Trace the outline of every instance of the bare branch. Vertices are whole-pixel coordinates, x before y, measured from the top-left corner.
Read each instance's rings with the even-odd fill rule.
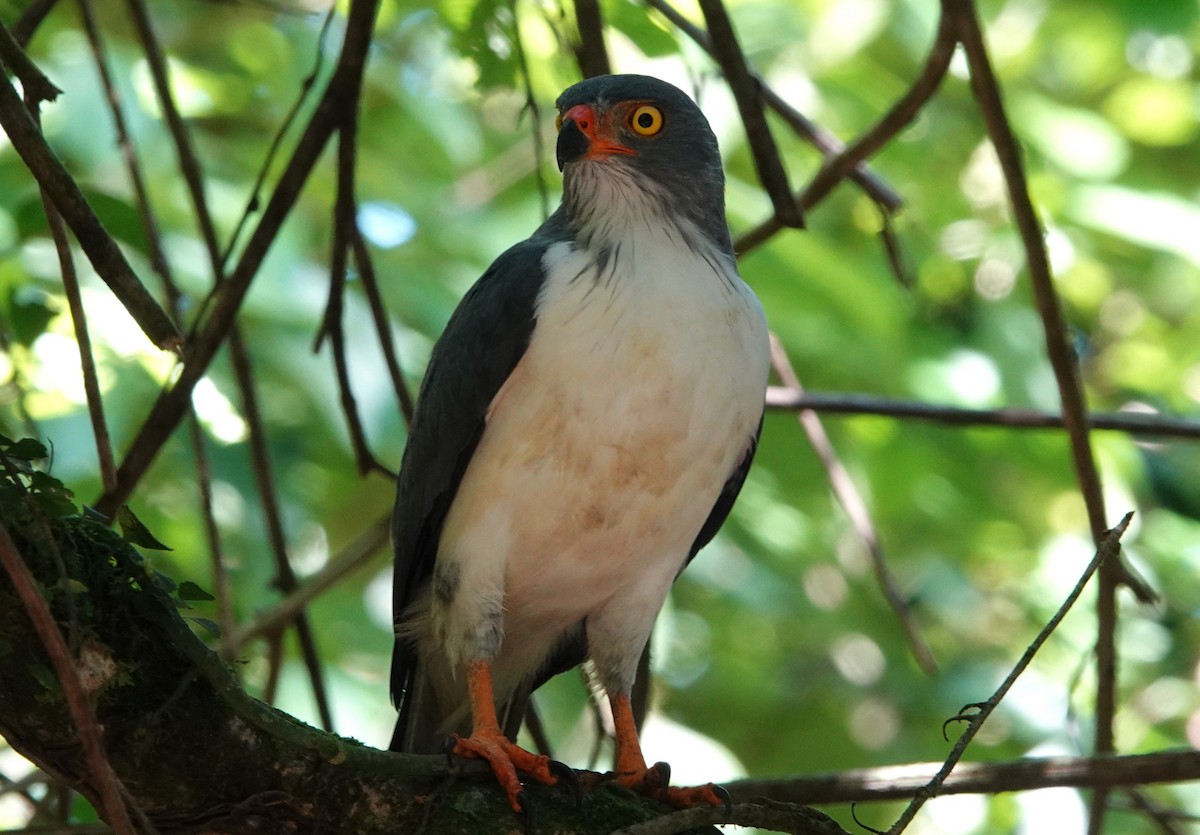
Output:
[[[110,515],[123,503],[185,414],[194,387],[205,372],[232,325],[242,301],[279,229],[289,213],[331,134],[344,120],[345,103],[359,86],[373,28],[378,0],[355,0],[350,7],[343,46],[337,67],[304,133],[236,267],[215,290],[206,315],[193,332],[184,365],[174,386],[159,397],[118,469],[118,487],[100,496],[95,505],[100,512]]]
[[[165,349],[180,350],[183,339],[169,318],[138,279],[120,249],[91,208],[79,187],[50,148],[6,74],[0,72],[0,125],[25,164],[59,211],[97,272],[128,311],[154,345]],[[0,38],[8,33],[0,22]]]
[[[585,78],[612,73],[611,65],[604,39],[604,21],[598,0],[575,0],[574,4],[577,27],[579,35],[579,42],[573,49],[582,74]]]
[[[1061,414],[1023,408],[974,409],[898,400],[858,393],[800,392],[781,386],[770,386],[766,394],[766,408],[777,410],[809,410],[834,414],[873,415],[922,420],[952,425],[992,426],[1019,429],[1040,429],[1063,428],[1064,420]],[[1120,413],[1088,413],[1088,424],[1091,429],[1118,431],[1149,437],[1200,438],[1200,420],[1133,411]]]
[[[19,596],[38,636],[42,642],[62,688],[69,711],[85,753],[96,789],[102,800],[102,810],[107,823],[120,835],[136,835],[123,797],[121,785],[105,753],[102,733],[77,672],[71,655],[46,601],[38,591],[36,581],[24,562],[6,528],[0,524],[0,560]]]
[[[870,556],[879,583],[885,598],[899,621],[910,650],[921,669],[928,675],[936,675],[937,664],[929,645],[924,639],[887,563],[877,532],[865,502],[838,456],[817,414],[809,409],[800,409],[797,414],[797,420],[825,469],[831,489]],[[790,391],[802,396],[804,391],[782,345],[773,332],[770,337],[773,368]]]
[[[948,69],[956,43],[953,31],[944,15],[934,42],[920,74],[906,92],[875,125],[837,155],[827,158],[822,167],[796,198],[803,211],[807,211],[824,199],[842,179],[848,176],[910,123],[938,89]],[[735,250],[742,254],[761,244],[779,231],[783,225],[777,218],[772,218],[740,235],[735,244]]]
[[[1055,614],[1034,640],[998,688],[986,702],[970,705],[950,721],[960,720],[969,722],[967,728],[957,741],[942,767],[927,785],[917,791],[912,801],[901,816],[888,831],[887,835],[899,835],[908,825],[926,801],[938,795],[944,782],[986,720],[999,704],[1020,675],[1029,665],[1037,652],[1057,627],[1082,593],[1091,577],[1106,560],[1119,558],[1121,538],[1134,515],[1131,511],[1105,537],[1076,585]],[[967,709],[975,709],[973,714],[966,714]]]
[[[829,132],[806,117],[766,84],[760,76],[755,75],[765,103],[774,110],[801,137],[827,156],[839,153],[843,150],[843,144]],[[847,176],[856,183],[887,213],[898,211],[903,205],[901,198],[886,183],[863,164],[859,164]],[[681,14],[665,0],[646,0],[647,5],[661,13],[670,22],[710,55],[714,54],[712,41],[707,32],[694,24]]]
[[[784,226],[801,229],[804,224],[802,212],[791,192],[782,159],[766,121],[760,83],[751,72],[735,35],[730,18],[721,0],[699,0],[699,5],[705,17],[713,49],[712,53],[723,73],[737,102],[741,120],[745,129],[759,179],[772,201],[775,219]]]
[[[1028,758],[1007,762],[959,763],[939,787],[938,795],[963,794],[990,794],[1055,787],[1096,788],[1178,783],[1200,780],[1200,751],[1188,749],[1125,756]],[[726,787],[736,800],[762,796],[798,804],[823,804],[903,800],[911,798],[935,777],[944,763],[915,763],[841,771],[834,773],[783,778],[749,779],[727,783]]]

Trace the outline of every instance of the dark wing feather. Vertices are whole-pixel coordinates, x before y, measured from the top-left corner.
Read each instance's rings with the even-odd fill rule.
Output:
[[[680,571],[694,558],[699,551],[712,540],[728,516],[736,499],[742,488],[756,453],[762,429],[763,418],[760,416],[759,424],[741,460],[725,483],[712,510],[707,518],[690,550],[688,557]]]
[[[434,349],[420,393],[401,467],[392,522],[392,534],[395,562],[393,612],[398,621],[432,575],[441,529],[466,468],[483,433],[488,406],[527,349],[534,328],[537,296],[544,281],[543,256],[548,246],[561,238],[552,219],[538,234],[502,253],[470,290],[452,316]],[[418,691],[418,662],[414,646],[398,639],[394,651],[391,678],[392,699],[401,712],[393,747],[412,717],[412,696]]]

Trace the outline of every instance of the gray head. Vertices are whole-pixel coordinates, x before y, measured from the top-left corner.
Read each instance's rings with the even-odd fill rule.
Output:
[[[685,93],[669,83],[643,75],[612,75],[589,78],[567,89],[557,100],[559,128],[557,158],[564,175],[564,209],[572,222],[581,223],[594,207],[585,204],[595,191],[584,184],[598,178],[619,177],[627,188],[642,188],[660,202],[664,216],[685,216],[711,240],[728,249],[728,234],[724,212],[724,177],[716,139],[703,113]]]

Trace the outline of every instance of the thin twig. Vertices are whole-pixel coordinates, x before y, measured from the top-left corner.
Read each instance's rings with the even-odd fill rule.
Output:
[[[990,426],[1020,429],[1062,429],[1065,422],[1061,414],[1023,408],[974,409],[887,398],[857,393],[795,391],[783,386],[772,386],[767,389],[765,404],[768,409],[785,411],[804,410],[835,414],[870,415],[922,420],[951,425]],[[1124,432],[1146,437],[1200,439],[1200,420],[1158,414],[1129,411],[1120,413],[1088,413],[1088,426],[1092,429]]]
[[[298,583],[287,554],[287,546],[276,488],[267,445],[267,434],[259,407],[250,354],[240,329],[236,326],[230,334],[229,345],[232,362],[243,399],[243,411],[248,425],[253,475],[260,500],[270,548],[276,571],[275,586],[286,595],[296,590]],[[293,620],[323,728],[328,731],[333,731],[333,722],[323,673],[310,621],[305,610],[298,610]]]
[[[102,486],[110,490],[116,483],[115,464],[88,326],[86,314],[70,243],[61,217],[46,193],[42,191],[42,200],[45,213],[59,261],[63,286],[71,316],[73,329],[79,355],[86,402],[93,434]]]
[[[1029,195],[1018,142],[1005,113],[1000,89],[993,71],[972,0],[942,0],[943,15],[953,16],[957,35],[964,48],[972,86],[1007,187],[1014,218],[1026,255],[1026,262],[1044,331],[1047,353],[1055,375],[1078,483],[1082,494],[1093,539],[1099,544],[1106,526],[1103,491],[1087,428],[1087,408],[1079,378],[1078,363],[1069,339],[1060,301],[1054,287],[1042,229]],[[1093,753],[1104,754],[1114,750],[1114,722],[1117,704],[1116,589],[1123,578],[1120,563],[1115,559],[1100,569],[1097,598],[1096,689]],[[1106,792],[1099,789],[1092,797],[1088,835],[1098,835],[1103,829]]]
[[[509,7],[512,17],[512,39],[521,75],[525,98],[524,111],[529,117],[531,135],[534,151],[534,174],[540,202],[542,218],[547,218],[550,213],[550,200],[549,187],[546,179],[544,161],[545,157],[543,127],[540,106],[535,94],[520,25],[519,9],[515,0],[509,0]]]
[[[1182,749],[1135,755],[1095,757],[1070,757],[1026,758],[1005,762],[960,762],[940,786],[938,795],[963,794],[993,794],[1057,787],[1094,788],[1099,786],[1114,787],[1190,782],[1200,780],[1200,750]],[[875,767],[793,777],[737,780],[724,785],[737,800],[760,796],[800,804],[836,804],[903,800],[911,798],[928,784],[945,764],[928,762]]]
[[[912,801],[901,816],[888,831],[886,835],[899,835],[908,825],[926,801],[938,795],[945,780],[962,757],[967,747],[1018,678],[1030,664],[1037,652],[1057,627],[1082,593],[1092,576],[1106,560],[1119,558],[1120,540],[1134,515],[1130,511],[1104,538],[1076,585],[1055,614],[1028,647],[1020,659],[997,689],[987,701],[971,706],[977,711],[969,715],[965,712],[954,718],[969,722],[939,771],[925,786],[918,790]]]
[[[110,516],[125,500],[185,414],[196,383],[201,379],[225,338],[274,238],[293,205],[333,131],[344,121],[345,100],[359,86],[372,34],[378,0],[354,0],[350,5],[342,50],[335,71],[237,264],[224,282],[215,290],[205,316],[195,328],[189,342],[186,360],[174,386],[158,398],[118,468],[118,487],[100,496],[94,506],[102,513]]]
[[[24,9],[12,28],[13,37],[22,48],[26,46],[33,35],[49,13],[57,3],[57,0],[32,0]]]
[[[752,73],[737,40],[728,13],[721,0],[699,0],[699,5],[706,21],[713,49],[712,55],[720,66],[737,104],[759,179],[772,201],[775,219],[784,226],[801,229],[804,224],[802,211],[791,191],[782,159],[767,122],[763,106],[762,85]]]
[[[31,113],[42,102],[53,102],[62,91],[48,79],[25,53],[20,43],[10,30],[0,22],[0,65],[6,66],[21,82],[25,99],[30,105]]]
[[[801,137],[827,156],[840,153],[844,147],[840,140],[802,114],[764,82],[757,74],[755,78],[760,87],[764,102],[775,111]],[[902,199],[882,179],[863,164],[858,164],[848,176],[887,213],[898,211],[903,205]],[[708,53],[713,56],[712,41],[707,32],[687,19],[665,0],[645,0],[646,4],[661,13],[672,24]]]
[[[337,155],[337,182],[333,213],[333,234],[330,263],[330,286],[325,312],[314,341],[313,350],[318,351],[325,337],[329,339],[342,408],[359,472],[363,476],[372,471],[378,471],[390,476],[394,475],[372,454],[361,420],[350,377],[343,321],[347,270],[354,231],[357,227],[354,183],[356,166],[356,127],[352,108],[339,131]]]
[[[353,259],[366,297],[387,369],[397,398],[406,427],[411,424],[414,410],[414,398],[405,380],[391,330],[390,322],[368,247],[359,226],[355,223],[350,230]]]
[[[579,43],[572,47],[583,78],[611,74],[611,64],[604,40],[604,24],[602,12],[598,0],[575,0],[574,5],[577,30],[579,35]]]
[[[795,835],[846,835],[845,831],[830,818],[817,810],[757,797],[752,801],[734,804],[728,808],[703,806],[675,812],[614,831],[611,835],[673,835],[677,833],[692,832],[705,825],[724,824],[756,828]]]
[[[230,643],[236,652],[252,640],[276,632],[288,623],[314,599],[330,589],[348,575],[365,564],[388,544],[390,529],[390,514],[381,517],[359,534],[357,538],[347,545],[314,575],[306,579],[305,583],[251,623],[243,627],[231,637]]]
[[[166,349],[180,351],[182,338],[170,319],[137,278],[121,250],[91,208],[79,187],[47,144],[6,74],[0,72],[0,125],[18,154],[57,208],[95,269],[154,345]],[[0,22],[0,37],[8,33]]]
[[[914,658],[925,673],[933,677],[937,672],[938,666],[931,649],[921,633],[906,599],[900,591],[883,552],[879,537],[866,504],[836,452],[819,416],[812,410],[802,409],[797,412],[797,420],[825,469],[832,492],[870,556],[877,579],[885,598],[899,622],[906,641]],[[802,395],[803,389],[784,348],[773,332],[770,336],[772,364],[780,380],[793,391]]]
[[[876,124],[836,155],[827,158],[821,168],[795,199],[804,211],[808,211],[828,196],[839,182],[847,177],[909,124],[937,91],[949,67],[956,43],[954,32],[943,14],[933,45],[920,73],[902,97],[896,101]],[[739,236],[735,243],[735,250],[743,254],[761,244],[783,228],[778,218],[771,218]]]
[[[136,835],[123,798],[119,780],[107,758],[104,748],[102,733],[79,678],[70,653],[47,602],[38,590],[36,581],[21,557],[6,528],[0,523],[0,559],[43,645],[62,688],[67,707],[89,765],[105,819],[118,835]]]

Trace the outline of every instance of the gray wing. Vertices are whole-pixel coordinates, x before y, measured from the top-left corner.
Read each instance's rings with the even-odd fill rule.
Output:
[[[466,468],[483,433],[486,413],[491,401],[527,349],[535,324],[536,299],[544,280],[542,257],[555,236],[547,233],[549,225],[532,238],[513,247],[498,257],[462,300],[436,344],[421,390],[399,474],[392,526],[394,557],[394,616],[399,619],[431,577],[442,526]],[[393,749],[412,718],[412,695],[417,691],[418,661],[415,648],[408,641],[396,640],[391,673],[391,695],[400,712]]]
[[[714,506],[701,529],[680,572],[685,568],[701,549],[711,541],[728,516],[736,499],[744,483],[756,452],[762,429],[763,419],[761,415],[758,426],[740,462],[725,483]]]

